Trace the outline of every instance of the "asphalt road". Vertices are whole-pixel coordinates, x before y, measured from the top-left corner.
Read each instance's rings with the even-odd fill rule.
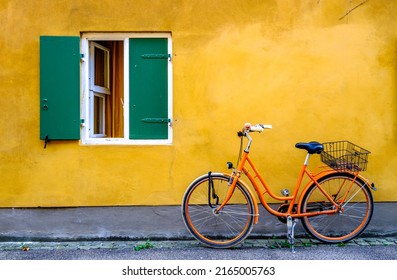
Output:
[[[38,249],[27,252],[17,251],[6,251],[0,252],[0,258],[3,260],[237,260],[307,260],[397,260],[397,246],[372,246],[370,247],[344,247],[300,248],[296,249],[294,253],[287,249],[265,249],[257,248],[226,250],[218,250],[203,248],[165,249],[153,249],[137,252],[130,249],[98,249],[82,250],[78,249],[62,250],[52,250]]]
[[[7,275],[6,279],[29,279],[33,280],[74,279],[116,280],[121,279],[201,279],[256,279],[265,277],[267,279],[297,279],[316,280],[320,277],[324,280],[335,279],[335,274],[345,279],[371,279],[379,277],[379,273],[386,275],[393,275],[397,262],[397,238],[386,239],[362,239],[343,245],[325,245],[309,240],[299,240],[296,245],[294,254],[285,244],[285,240],[246,240],[241,246],[231,249],[212,249],[204,247],[193,241],[124,241],[70,242],[0,242],[0,270],[2,275]]]
[[[290,248],[283,246],[284,241],[264,240],[247,240],[239,247],[231,249],[213,249],[204,247],[194,241],[148,241],[124,242],[120,241],[114,242],[54,242],[50,243],[40,242],[26,242],[0,243],[0,260],[397,260],[397,239],[392,237],[387,239],[371,239],[361,240],[343,245],[329,245],[301,240],[296,243],[294,254]]]

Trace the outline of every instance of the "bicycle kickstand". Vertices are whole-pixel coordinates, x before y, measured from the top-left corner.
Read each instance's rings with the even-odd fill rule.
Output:
[[[290,217],[289,215],[287,218],[287,233],[288,241],[291,247],[291,252],[294,253],[295,253],[294,246],[295,241],[294,234],[294,229],[296,225],[296,219],[292,219],[291,215]]]

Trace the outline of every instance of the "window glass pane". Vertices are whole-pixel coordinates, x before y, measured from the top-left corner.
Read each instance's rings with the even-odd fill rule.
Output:
[[[107,52],[99,48],[95,47],[95,60],[94,58],[95,64],[95,80],[94,82],[96,86],[100,86],[103,87],[108,88],[107,75]]]
[[[95,95],[94,98],[94,134],[103,134],[104,132],[103,126],[104,102],[104,98],[97,95]]]

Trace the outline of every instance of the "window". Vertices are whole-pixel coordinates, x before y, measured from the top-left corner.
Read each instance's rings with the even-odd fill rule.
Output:
[[[172,129],[171,122],[172,104],[171,94],[172,90],[171,75],[171,39],[170,34],[158,33],[143,34],[139,33],[84,33],[82,37],[82,51],[85,58],[82,64],[82,82],[83,86],[82,115],[84,122],[82,129],[82,143],[89,144],[169,144],[172,140]]]
[[[83,144],[172,144],[172,63],[171,58],[172,48],[171,35],[167,33],[83,33],[81,37],[44,36],[40,37],[40,138],[44,140],[62,140],[81,139]]]

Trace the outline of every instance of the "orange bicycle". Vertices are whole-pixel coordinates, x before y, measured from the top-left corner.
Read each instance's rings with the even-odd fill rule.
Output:
[[[231,174],[210,172],[199,177],[190,184],[183,197],[182,206],[182,214],[185,225],[191,234],[199,241],[205,245],[215,248],[227,248],[238,245],[248,237],[254,224],[258,223],[258,204],[253,192],[241,178],[243,174],[248,178],[254,188],[261,203],[266,210],[283,222],[287,224],[287,236],[293,251],[294,239],[294,230],[297,219],[301,219],[305,230],[320,241],[327,243],[337,243],[346,242],[358,236],[365,230],[371,219],[374,205],[371,190],[376,190],[375,185],[359,173],[366,169],[369,151],[347,141],[328,142],[322,144],[318,142],[296,143],[296,148],[307,150],[307,154],[292,195],[285,189],[281,191],[282,196],[274,195],[249,156],[250,149],[252,142],[251,132],[260,132],[273,127],[269,125],[252,125],[248,123],[237,133],[241,139],[240,154],[236,169],[230,161],[227,167],[232,170]],[[310,172],[307,168],[310,156],[314,154],[321,154],[321,159],[326,165],[317,167],[314,172]],[[283,201],[276,211],[270,207],[265,198],[266,194],[278,201]],[[310,179],[306,186],[299,193],[305,175]],[[243,138],[248,138],[247,146],[242,154]],[[259,183],[264,187],[261,189]]]

